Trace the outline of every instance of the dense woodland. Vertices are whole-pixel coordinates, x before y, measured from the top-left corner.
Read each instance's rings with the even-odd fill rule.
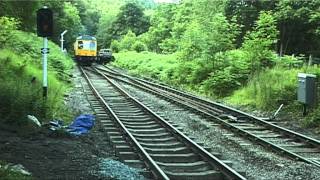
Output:
[[[182,0],[178,3],[157,4],[152,0],[99,0],[87,1],[83,0],[51,1],[47,2],[35,1],[4,1],[0,0],[0,16],[13,17],[9,19],[0,19],[1,25],[6,21],[8,26],[14,23],[21,31],[35,32],[35,13],[38,8],[45,5],[53,9],[55,35],[51,38],[53,42],[59,44],[59,34],[67,28],[66,40],[68,52],[72,55],[72,43],[79,34],[88,34],[97,37],[99,48],[111,48],[117,53],[115,65],[126,68],[139,75],[146,75],[174,85],[234,104],[269,110],[273,110],[283,103],[289,110],[296,109],[299,105],[296,101],[296,77],[298,72],[305,72],[320,75],[320,69],[315,64],[319,63],[320,53],[320,0],[314,0],[305,1],[297,0],[242,1],[228,0],[215,1],[209,0]],[[320,121],[317,117],[319,107],[306,119],[311,125]],[[5,26],[0,26],[0,41],[5,42]]]

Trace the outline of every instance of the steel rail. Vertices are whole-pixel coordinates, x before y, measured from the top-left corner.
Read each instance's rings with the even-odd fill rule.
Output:
[[[281,152],[285,153],[290,157],[294,159],[298,159],[305,162],[316,165],[316,166],[320,167],[319,162],[313,161],[308,159],[301,156],[296,153],[289,151],[277,145],[260,138],[249,132],[239,128],[231,124],[226,122],[220,118],[212,115],[211,113],[206,112],[184,102],[181,102],[181,98],[180,98],[179,104],[181,104],[192,109],[196,109],[199,112],[207,116],[208,117],[216,119],[221,124],[226,127],[231,128],[233,131],[240,132],[242,136],[249,136],[249,138],[258,141],[262,145],[267,147],[271,147],[276,152]],[[301,134],[295,132],[276,125],[270,123],[261,119],[240,111],[226,106],[218,103],[214,103],[220,105],[225,108],[229,111],[232,111],[233,115],[236,113],[240,114],[240,115],[248,118],[251,122],[261,124],[275,130],[281,134],[284,134],[285,136],[294,137],[308,144],[310,144],[319,148],[320,143],[319,141]],[[150,87],[144,85],[136,79],[138,78],[133,78],[129,76],[118,73],[112,72],[112,74],[125,77],[135,82],[131,84],[139,88],[143,88],[141,86],[144,86],[144,91],[145,90],[163,97],[169,99],[176,101],[177,100],[171,97],[162,93],[157,92],[153,89],[151,92]],[[171,92],[177,92],[177,94],[182,94],[185,96],[192,97],[193,101],[195,99],[209,103],[213,103],[215,102],[208,101],[186,93],[178,91],[172,88],[166,87],[140,79],[140,81],[153,85],[160,86],[161,88],[170,89]],[[117,79],[127,83],[131,82],[118,78]],[[112,76],[116,79],[117,77]],[[212,112],[216,115],[218,114]],[[104,69],[99,68],[102,70]]]
[[[250,121],[264,125],[266,125],[276,130],[278,130],[283,133],[284,132],[291,136],[293,135],[303,141],[305,141],[311,143],[311,144],[320,148],[320,141],[316,139],[307,136],[282,127],[271,123],[252,115],[236,109],[231,107],[229,107],[220,103],[215,102],[204,99],[200,97],[198,97],[189,93],[183,92],[170,87],[147,81],[143,79],[138,78],[129,76],[121,73],[116,73],[113,69],[113,72],[110,72],[116,75],[120,75],[130,79],[136,82],[139,81],[165,90],[173,93],[178,94],[187,98],[190,98],[194,100],[200,101],[208,105],[213,105],[218,108],[225,112],[227,112],[231,114],[232,115],[248,117]]]
[[[134,137],[124,125],[116,115],[97,90],[93,85],[93,84],[88,76],[85,72],[81,66],[80,69],[80,70],[88,83],[91,89],[95,95],[104,106],[105,108],[113,117],[120,126],[126,135],[129,137],[133,144],[140,153],[139,153],[145,161],[148,168],[149,167],[151,170],[151,171],[156,179],[160,179],[169,180],[169,178],[163,171],[155,162]]]
[[[133,97],[124,90],[118,85],[111,81],[109,77],[108,77],[103,73],[96,69],[97,72],[108,80],[108,82],[112,84],[124,94],[134,101],[137,104],[144,109],[151,115],[156,119],[166,126],[167,128],[186,142],[194,149],[195,149],[199,152],[201,156],[208,160],[208,164],[209,163],[213,166],[218,168],[228,179],[243,179],[241,180],[247,179],[233,169],[231,168],[216,157],[200,146],[185,135],[179,130],[166,121],[161,117],[155,113],[149,108]]]

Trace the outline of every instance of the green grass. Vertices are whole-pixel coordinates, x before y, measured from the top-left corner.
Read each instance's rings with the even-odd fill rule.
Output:
[[[239,90],[235,91],[233,95],[227,98],[226,98],[228,102],[236,105],[249,106],[265,110],[271,110],[277,107],[283,103],[288,104],[293,102],[296,96],[297,80],[297,76],[298,72],[302,72],[298,69],[286,69],[279,67],[275,67],[277,68],[269,69],[255,76],[251,79],[247,85]]]
[[[281,104],[290,104],[294,103],[297,98],[297,77],[298,73],[309,73],[317,75],[319,78],[320,72],[320,68],[313,66],[309,67],[305,66],[301,68],[292,68],[290,69],[278,66],[272,69],[268,69],[255,76],[249,82],[246,86],[234,92],[232,96],[225,99],[230,103],[238,105],[244,105],[265,110],[269,110],[273,109],[277,107]]]
[[[160,80],[165,82],[169,82],[173,80],[174,73],[176,68],[178,67],[179,63],[174,54],[169,55],[155,54],[157,53],[147,52],[138,53],[133,51],[128,51],[130,52],[122,52],[115,54],[116,61],[114,62],[114,66],[115,65],[122,68],[128,69],[130,73],[132,73],[136,75],[144,76]]]
[[[8,124],[16,126],[25,124],[27,115],[35,115],[40,121],[45,122],[55,118],[59,118],[68,121],[72,119],[72,113],[67,110],[63,102],[64,95],[72,85],[68,83],[74,64],[73,60],[68,56],[62,53],[57,45],[49,41],[50,54],[48,54],[48,97],[46,101],[42,97],[42,62],[40,50],[42,47],[43,39],[38,37],[34,34],[15,30],[11,34],[9,39],[1,45],[2,49],[0,51],[0,100],[0,122],[5,122]],[[32,84],[31,81],[35,77],[36,79]]]
[[[271,69],[267,69],[251,78],[248,83],[238,90],[234,91],[229,97],[225,97],[224,100],[228,103],[239,106],[243,106],[266,111],[275,111],[282,103],[289,113],[295,113],[300,114],[301,106],[303,106],[296,101],[297,97],[297,73],[309,73],[314,74],[320,77],[320,68],[317,66],[304,66],[301,68],[289,68],[284,65],[278,65]],[[183,73],[187,76],[181,76],[181,67],[187,65],[178,61],[175,55],[164,55],[148,52],[139,53],[128,51],[115,54],[116,59],[114,65],[127,69],[132,73],[136,75],[150,77],[175,86],[184,88],[186,90],[198,93],[199,95],[210,94],[208,91],[203,91],[201,84],[191,84],[187,82],[188,78],[192,77],[192,73]],[[320,122],[320,108],[316,108],[301,122],[306,126],[319,126]],[[186,64],[190,67],[188,68],[193,68],[194,66],[191,61]]]
[[[45,122],[57,118],[69,121],[72,119],[73,113],[69,112],[63,103],[64,95],[72,85],[68,83],[74,64],[73,60],[67,55],[63,54],[60,50],[59,46],[49,41],[50,52],[48,55],[48,97],[45,101],[42,96],[42,54],[39,52],[43,45],[43,38],[37,37],[34,33],[30,33],[17,30],[12,30],[9,37],[5,42],[1,42],[0,59],[1,66],[0,67],[0,114],[1,122],[16,126],[23,125],[26,123],[26,116],[30,114],[36,116],[40,121]],[[36,79],[32,84],[31,81],[35,77]]]
[[[43,38],[37,37],[34,33],[30,33],[21,31],[13,31],[11,38],[2,45],[4,49],[10,49],[21,57],[22,57],[29,62],[34,63],[34,65],[41,66],[42,56],[40,50],[43,46]],[[50,41],[48,45],[50,49],[50,53],[48,55],[48,60],[49,68],[56,74],[59,79],[63,80],[67,80],[69,75],[74,66],[74,63],[70,57],[61,53],[59,46]]]
[[[317,75],[317,77],[320,77],[320,68],[317,66],[305,66],[301,68],[293,68],[289,69],[278,66],[272,69],[269,69],[259,74],[252,78],[246,86],[236,91],[230,97],[224,98],[227,102],[234,105],[250,107],[253,109],[258,109],[268,111],[274,111],[282,104],[284,104],[284,110],[297,115],[302,113],[302,104],[297,102],[297,87],[298,83],[297,78],[298,73],[309,73]],[[319,127],[320,123],[320,109],[319,104],[316,108],[310,109],[311,111],[308,115],[300,121],[303,126],[310,127]]]
[[[65,108],[63,104],[63,95],[71,85],[58,79],[56,73],[51,70],[49,71],[48,82],[49,91],[48,92],[48,97],[46,101],[42,98],[42,72],[38,64],[36,64],[29,59],[21,56],[10,50],[0,50],[0,62],[2,65],[0,68],[0,82],[1,80],[0,89],[0,112],[1,122],[5,122],[9,124],[23,125],[28,114],[34,115],[43,121],[47,121],[53,118],[69,118],[71,115]],[[37,79],[31,84],[31,80],[34,76]]]

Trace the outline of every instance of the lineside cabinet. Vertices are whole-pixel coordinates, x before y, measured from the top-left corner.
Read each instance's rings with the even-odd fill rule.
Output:
[[[307,105],[314,106],[317,100],[317,91],[316,76],[311,74],[299,73],[298,74],[298,101]]]

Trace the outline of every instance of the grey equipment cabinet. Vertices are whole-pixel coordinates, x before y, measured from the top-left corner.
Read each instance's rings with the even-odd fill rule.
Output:
[[[315,105],[317,97],[317,92],[316,77],[315,75],[302,73],[298,73],[298,101],[306,105],[312,106]]]

